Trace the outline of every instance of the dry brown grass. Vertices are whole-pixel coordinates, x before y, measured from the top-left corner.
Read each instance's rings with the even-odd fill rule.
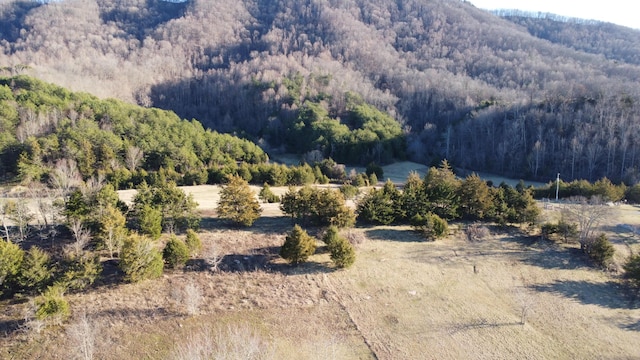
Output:
[[[417,359],[476,359],[527,358],[534,359],[633,358],[638,356],[637,344],[640,340],[640,308],[626,293],[614,274],[591,268],[575,247],[555,244],[521,234],[517,228],[507,231],[491,228],[490,236],[479,242],[469,242],[461,230],[444,240],[425,242],[408,227],[382,227],[350,229],[346,234],[358,242],[357,261],[349,270],[333,270],[327,253],[320,252],[312,257],[310,263],[297,267],[290,267],[276,255],[291,224],[286,218],[262,218],[253,229],[243,230],[221,229],[211,225],[199,234],[204,244],[203,255],[214,245],[223,256],[218,271],[213,272],[198,259],[191,261],[186,270],[167,272],[162,278],[137,284],[108,285],[68,297],[75,314],[86,312],[88,319],[100,330],[94,345],[95,359],[165,359],[175,357],[182,345],[198,346],[188,342],[204,333],[214,334],[211,350],[232,348],[238,344],[236,335],[243,334],[268,358],[287,359]],[[27,303],[3,303],[0,321],[7,333],[0,341],[0,358],[39,359],[69,358],[69,348],[78,342],[71,332],[60,328],[50,328],[36,335],[14,330]],[[620,252],[638,251],[638,235],[632,234],[621,225],[640,225],[637,207],[617,207],[601,229],[608,234]],[[189,305],[184,294],[187,285],[194,287],[202,302]]]

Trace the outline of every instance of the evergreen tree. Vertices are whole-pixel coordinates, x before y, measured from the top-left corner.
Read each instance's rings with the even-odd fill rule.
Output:
[[[125,280],[132,282],[137,282],[143,280],[156,278],[162,276],[163,266],[163,261],[161,252],[156,247],[148,237],[143,236],[136,234],[131,234],[125,241],[121,252],[119,265],[125,276]]]
[[[263,203],[275,203],[279,201],[280,199],[277,195],[273,193],[268,183],[264,182],[263,186],[258,195],[259,199],[263,201]]]
[[[355,261],[355,250],[348,240],[339,235],[337,227],[332,226],[328,228],[323,239],[330,253],[330,257],[334,264],[339,268],[345,268],[351,266]]]
[[[280,252],[280,256],[287,260],[290,263],[296,265],[306,261],[315,252],[316,246],[315,239],[307,234],[307,232],[297,225],[295,225],[290,233],[286,237],[285,242],[281,248]]]
[[[185,264],[188,260],[190,256],[189,249],[185,243],[173,235],[167,243],[162,253],[163,259],[168,268],[176,268]]]
[[[227,185],[223,187],[220,193],[220,200],[218,204],[217,211],[220,218],[228,220],[235,224],[245,226],[250,226],[259,218],[262,211],[260,205],[253,192],[245,180],[237,176],[230,176]]]
[[[424,189],[425,199],[428,205],[428,210],[436,214],[440,217],[446,220],[451,220],[458,217],[459,197],[458,199],[457,191],[460,182],[456,178],[450,166],[446,160],[442,160],[440,168],[431,167],[424,179]]]
[[[474,173],[466,177],[458,189],[458,196],[460,203],[460,207],[459,211],[462,217],[473,219],[483,219],[492,213],[493,203],[489,188],[484,180]]]

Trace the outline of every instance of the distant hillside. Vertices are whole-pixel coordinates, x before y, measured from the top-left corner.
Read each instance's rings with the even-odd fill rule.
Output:
[[[265,0],[192,0],[180,3],[152,0],[67,0],[45,4],[26,1],[8,1],[0,5],[1,50],[0,62],[14,69],[16,64],[27,64],[32,75],[104,97],[114,97],[144,105],[171,109],[184,118],[196,118],[212,129],[241,134],[269,148],[318,153],[357,162],[387,162],[406,156],[427,165],[447,157],[455,166],[545,181],[561,173],[564,179],[577,178],[596,179],[604,176],[634,184],[640,177],[639,105],[640,101],[637,32],[607,24],[585,24],[530,18],[504,19],[459,0],[409,1]]]

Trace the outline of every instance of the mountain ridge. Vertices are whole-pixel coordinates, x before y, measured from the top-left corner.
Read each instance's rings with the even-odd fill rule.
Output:
[[[67,0],[31,8],[13,26],[19,36],[2,40],[2,64],[28,63],[37,76],[63,85],[144,105],[171,109],[184,118],[196,118],[212,129],[242,134],[272,149],[287,149],[286,139],[299,135],[293,125],[300,122],[300,109],[315,102],[325,109],[329,120],[344,123],[349,94],[358,94],[364,102],[392,116],[405,130],[409,158],[429,165],[444,157],[461,167],[538,180],[550,179],[559,171],[571,179],[583,178],[591,180],[606,176],[616,181],[636,182],[638,178],[637,135],[640,69],[633,51],[624,56],[615,54],[633,45],[634,38],[616,43],[609,40],[625,29],[608,25],[599,33],[607,47],[568,46],[569,35],[553,41],[531,35],[534,19],[524,23],[498,17],[462,1],[325,1],[190,1],[173,6],[182,9],[149,28],[127,31],[124,19],[104,14],[132,14],[141,19],[161,11],[163,1],[121,0]],[[4,3],[0,21],[8,21],[21,2]],[[332,150],[316,136],[313,149],[330,156]],[[290,86],[294,78],[301,77],[300,85]]]

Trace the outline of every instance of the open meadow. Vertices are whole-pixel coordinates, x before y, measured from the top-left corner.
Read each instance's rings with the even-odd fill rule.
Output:
[[[323,244],[309,262],[296,267],[288,266],[277,254],[291,223],[274,204],[267,205],[263,217],[247,230],[227,228],[214,217],[219,188],[214,186],[185,187],[199,202],[204,224],[199,234],[207,252],[216,251],[222,259],[215,273],[196,258],[184,270],[168,271],[160,278],[135,284],[116,284],[107,277],[85,293],[68,295],[74,318],[63,326],[39,330],[21,320],[30,301],[19,299],[4,303],[0,323],[3,333],[0,359],[68,359],[80,354],[89,339],[96,359],[194,359],[196,353],[206,352],[220,358],[293,359],[569,359],[586,358],[628,359],[640,357],[640,304],[623,285],[617,273],[598,270],[591,266],[575,245],[556,244],[516,228],[503,229],[489,226],[490,236],[471,242],[462,230],[468,224],[453,224],[450,237],[434,242],[426,242],[408,227],[359,227],[344,232],[357,246],[357,262],[348,270],[334,270]],[[640,214],[637,207],[622,205],[613,207],[600,226],[615,244],[619,261],[640,248],[634,227],[640,226]],[[105,273],[118,276],[112,261],[104,262]],[[558,205],[543,210],[546,218],[557,216]]]
[[[221,187],[205,185],[181,188],[194,196],[203,219],[199,235],[204,245],[203,253],[188,262],[185,270],[166,270],[161,278],[134,284],[123,284],[114,260],[103,259],[104,275],[89,291],[67,295],[73,316],[65,325],[43,329],[23,318],[32,305],[30,299],[18,298],[2,303],[0,359],[58,359],[83,358],[88,348],[98,359],[194,359],[205,353],[216,359],[581,359],[593,358],[640,359],[640,302],[620,278],[621,263],[632,253],[640,252],[640,208],[628,205],[611,206],[596,230],[605,232],[616,248],[615,264],[608,272],[594,268],[580,252],[577,244],[561,244],[542,239],[535,231],[515,227],[501,228],[486,224],[489,234],[480,240],[468,240],[464,223],[453,223],[449,237],[429,243],[406,226],[359,227],[342,231],[357,247],[357,262],[349,269],[336,271],[322,242],[309,262],[296,267],[288,265],[277,253],[293,223],[273,204],[262,204],[263,216],[249,229],[231,228],[217,220],[215,212]],[[384,170],[399,183],[411,171],[427,171],[410,162]],[[541,221],[557,220],[563,204],[539,204],[544,208]],[[214,253],[221,259],[217,269],[213,270],[201,259]],[[119,191],[120,199],[130,203],[136,191]],[[286,193],[287,187],[273,187],[277,196]],[[319,237],[319,228],[309,232]],[[256,195],[260,187],[251,186]]]

